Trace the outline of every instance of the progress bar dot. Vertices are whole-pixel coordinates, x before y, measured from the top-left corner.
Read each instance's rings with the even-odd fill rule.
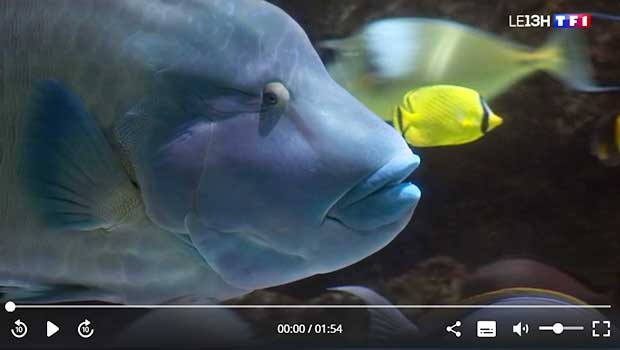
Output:
[[[16,308],[15,302],[9,301],[5,303],[5,310],[10,313],[14,312]]]

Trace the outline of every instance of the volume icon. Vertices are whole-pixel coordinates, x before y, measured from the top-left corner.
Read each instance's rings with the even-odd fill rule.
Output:
[[[522,336],[522,334],[527,334],[529,331],[529,325],[527,324],[523,324],[520,322],[517,324],[513,325],[513,333],[517,334],[518,336]]]

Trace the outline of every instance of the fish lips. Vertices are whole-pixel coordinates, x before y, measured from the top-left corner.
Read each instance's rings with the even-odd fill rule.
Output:
[[[326,219],[332,219],[355,231],[372,231],[403,220],[411,216],[421,196],[421,192],[415,185],[403,181],[419,166],[420,158],[409,150],[405,150],[351,189],[333,205],[326,215]]]

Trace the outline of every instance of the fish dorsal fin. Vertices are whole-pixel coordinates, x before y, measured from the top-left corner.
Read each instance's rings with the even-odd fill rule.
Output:
[[[35,209],[44,225],[54,230],[73,229],[82,230],[109,229],[123,222],[132,211],[142,205],[140,197],[94,119],[87,113],[78,97],[73,94],[57,81],[48,80],[37,84],[34,100],[33,112],[24,136],[24,185]]]

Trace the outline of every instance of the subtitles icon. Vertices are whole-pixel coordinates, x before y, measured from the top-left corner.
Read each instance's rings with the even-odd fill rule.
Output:
[[[477,337],[482,338],[492,338],[496,337],[496,321],[478,321],[477,324]]]

